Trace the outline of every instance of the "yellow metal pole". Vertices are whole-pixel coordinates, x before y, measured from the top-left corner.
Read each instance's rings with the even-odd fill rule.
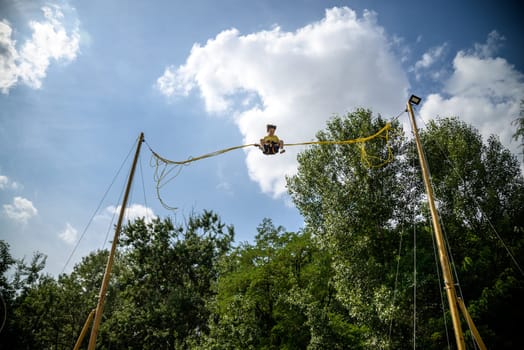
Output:
[[[86,334],[89,328],[89,326],[93,318],[95,313],[95,309],[93,309],[89,314],[82,329],[78,339],[77,340],[73,349],[73,350],[77,350],[79,349]]]
[[[443,273],[444,282],[452,320],[458,350],[465,350],[465,343],[460,322],[460,317],[457,305],[457,297],[453,279],[450,268],[448,255],[446,250],[437,210],[435,205],[433,192],[429,176],[429,170],[419,136],[411,102],[407,101],[407,106],[414,135],[418,154],[422,170],[422,174],[428,199],[437,245],[441,265]]]
[[[460,308],[460,309],[463,314],[477,344],[481,350],[487,350],[487,348],[481,337],[479,332],[475,325],[473,320],[468,312],[464,302],[461,298],[458,298],[458,304]]]
[[[128,180],[126,189],[116,228],[112,245],[105,271],[97,305],[92,329],[88,346],[88,350],[92,350],[95,348],[97,335],[102,316],[103,308],[109,282],[110,278],[110,275],[117,246],[119,234],[121,230],[124,214],[128,199],[140,151],[141,145],[144,139],[144,135],[142,132],[139,138],[137,147],[132,166]]]

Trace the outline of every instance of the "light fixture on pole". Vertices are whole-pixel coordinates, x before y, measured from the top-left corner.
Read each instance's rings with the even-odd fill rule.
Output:
[[[409,103],[416,105],[420,104],[421,98],[415,95],[411,95],[411,97],[409,99]]]
[[[412,94],[407,104],[407,110],[409,114],[418,155],[429,208],[431,215],[436,244],[438,249],[445,289],[448,300],[453,327],[458,350],[466,350],[465,342],[461,325],[454,280],[450,268],[449,259],[447,252],[437,209],[435,203],[432,184],[431,183],[429,169],[423,149],[416,124],[412,104],[418,105],[422,99]]]

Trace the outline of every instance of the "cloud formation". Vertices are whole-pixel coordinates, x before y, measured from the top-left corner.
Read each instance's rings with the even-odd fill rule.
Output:
[[[416,62],[411,70],[415,73],[415,77],[417,81],[421,79],[422,75],[430,70],[430,77],[437,81],[440,78],[443,72],[441,69],[433,70],[432,69],[438,62],[442,60],[447,50],[447,45],[445,42],[444,44],[430,48],[429,50],[422,55],[421,59]]]
[[[133,204],[127,207],[125,213],[125,219],[129,221],[133,221],[139,218],[144,218],[146,223],[153,222],[151,221],[157,217],[152,209],[139,204]],[[112,214],[119,214],[122,206],[120,205],[116,207],[114,206],[110,206],[106,208],[106,212]]]
[[[30,21],[29,26],[32,32],[31,38],[26,40],[19,50],[16,41],[12,39],[13,29],[6,19],[0,20],[0,88],[3,93],[8,93],[9,89],[16,85],[19,81],[33,88],[37,89],[41,87],[49,66],[52,60],[57,61],[69,62],[74,60],[79,50],[79,44],[80,36],[78,23],[75,24],[73,30],[67,31],[64,22],[64,15],[59,6],[42,6],[44,21]]]
[[[242,35],[235,29],[225,30],[203,45],[195,44],[184,65],[167,67],[164,73],[157,81],[157,88],[167,96],[185,96],[195,89],[202,96],[207,112],[232,115],[244,138],[244,143],[256,143],[265,133],[265,124],[270,123],[278,125],[277,134],[288,143],[313,140],[317,131],[324,128],[327,120],[335,113],[341,114],[359,107],[373,106],[375,112],[390,115],[397,113],[407,95],[408,83],[407,76],[391,48],[391,40],[377,23],[375,13],[366,11],[360,18],[351,8],[328,8],[323,19],[292,32],[286,32],[277,27],[271,30]],[[246,162],[251,179],[258,183],[263,192],[278,196],[285,192],[285,175],[293,175],[297,168],[296,156],[299,149],[289,149],[285,155],[266,157],[254,148],[247,150]]]
[[[65,229],[57,236],[66,243],[70,245],[74,244],[77,241],[78,237],[78,232],[71,224],[67,223]]]
[[[431,94],[425,100],[420,112],[423,119],[430,119],[435,117],[458,116],[464,121],[475,126],[485,138],[492,134],[498,135],[502,143],[514,152],[518,154],[518,143],[511,140],[515,127],[510,123],[520,115],[520,102],[524,95],[524,75],[515,68],[503,58],[493,56],[504,38],[497,33],[492,31],[489,35],[485,44],[475,44],[473,50],[458,52],[453,61],[453,71],[451,75],[445,82],[442,93]]]
[[[8,177],[4,175],[0,175],[0,190],[4,190],[9,189],[16,190],[20,188],[21,186],[20,184],[14,181],[13,181]]]
[[[23,224],[27,223],[29,219],[35,216],[38,212],[31,201],[25,198],[17,196],[13,198],[13,204],[4,204],[3,206],[5,215],[9,218],[13,220]]]

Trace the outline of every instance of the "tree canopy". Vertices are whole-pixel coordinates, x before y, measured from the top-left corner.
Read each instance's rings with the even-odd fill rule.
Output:
[[[421,348],[443,348],[446,341],[446,329],[442,326],[449,316],[442,312],[438,265],[433,263],[435,259],[432,230],[413,141],[406,140],[400,129],[391,140],[398,160],[379,169],[371,169],[359,162],[354,149],[344,145],[333,148],[319,147],[309,149],[299,156],[299,172],[287,182],[291,195],[322,248],[334,255],[333,271],[337,296],[358,325],[365,325],[369,331],[366,336],[368,346],[399,348],[409,341],[413,320],[413,310],[416,304],[416,339]],[[478,131],[453,117],[430,122],[421,136],[429,166],[454,270],[457,274],[456,281],[460,283],[460,294],[471,307],[471,313],[478,319],[488,344],[497,344],[503,337],[508,344],[521,344],[515,334],[515,325],[511,320],[516,318],[518,307],[506,314],[496,314],[488,309],[496,306],[485,299],[492,293],[498,294],[503,285],[513,293],[505,294],[507,305],[520,306],[524,290],[522,271],[511,257],[522,257],[524,205],[523,179],[516,158],[492,136],[485,145]],[[361,132],[381,128],[385,122],[381,117],[374,118],[369,110],[359,110],[347,116],[333,118],[324,131],[319,132],[318,139],[358,136]],[[402,237],[409,238],[410,244],[416,237],[417,245],[401,244]],[[409,268],[416,257],[417,265]]]
[[[298,155],[298,173],[287,179],[288,193],[305,220],[300,232],[290,232],[266,218],[256,228],[253,242],[234,243],[234,227],[223,223],[218,215],[211,211],[194,214],[182,223],[170,218],[129,222],[123,230],[108,292],[97,343],[97,349],[400,349],[415,346],[422,349],[454,348],[453,334],[416,152],[413,140],[405,135],[400,124],[394,120],[388,143],[396,159],[380,167],[368,167],[356,145],[314,145]],[[521,266],[524,255],[524,182],[518,160],[493,136],[484,141],[477,130],[456,118],[443,118],[429,122],[421,134],[457,288],[489,349],[512,349],[524,347],[517,321],[524,306],[524,273]],[[19,349],[72,349],[90,311],[95,307],[108,253],[104,250],[92,252],[73,268],[72,272],[55,278],[43,273],[46,257],[37,251],[29,262],[11,256],[8,243],[0,240],[0,291],[6,306],[5,324],[0,334],[0,348]],[[373,134],[388,122],[365,108],[343,116],[334,116],[317,135],[318,140],[347,140]],[[388,149],[381,138],[365,143],[368,156],[386,160]],[[471,333],[463,323],[467,343],[472,344]]]

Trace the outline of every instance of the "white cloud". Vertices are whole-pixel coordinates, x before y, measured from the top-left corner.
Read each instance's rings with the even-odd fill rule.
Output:
[[[146,222],[150,222],[157,217],[152,209],[139,204],[132,204],[131,206],[127,207],[125,213],[125,217],[128,221],[132,221],[139,218],[144,218]],[[110,206],[106,208],[106,212],[110,214],[119,214],[122,206],[120,205],[116,207],[114,206]]]
[[[323,129],[327,120],[335,113],[344,113],[358,107],[373,107],[375,111],[385,115],[397,113],[407,95],[408,82],[399,60],[392,52],[390,40],[378,24],[374,13],[365,11],[361,18],[351,9],[345,7],[326,10],[325,16],[322,20],[300,28],[294,32],[286,32],[277,27],[271,30],[242,35],[235,29],[223,31],[204,45],[195,44],[185,63],[179,67],[169,66],[157,81],[157,88],[167,96],[185,96],[193,89],[198,89],[209,112],[233,115],[246,143],[256,143],[265,133],[265,125],[272,122],[278,125],[277,134],[288,143],[312,140],[318,130]],[[289,149],[284,155],[265,157],[253,147],[247,150],[246,161],[250,177],[259,184],[264,192],[277,196],[285,192],[285,175],[293,175],[297,170],[296,156],[299,149]],[[244,104],[245,98],[254,94],[258,97],[248,104]]]
[[[0,190],[10,189],[15,190],[21,188],[21,185],[18,183],[9,179],[8,177],[4,175],[0,175]]]
[[[9,180],[7,176],[1,175],[0,176],[0,189],[5,189],[7,186],[9,182]]]
[[[501,38],[491,32],[485,45],[475,44],[475,50],[470,52],[462,51],[458,52],[453,61],[453,73],[445,83],[443,94],[432,94],[427,97],[421,109],[421,115],[425,120],[439,116],[458,116],[464,121],[475,126],[485,138],[494,133],[499,136],[503,144],[514,152],[518,153],[518,143],[510,141],[515,129],[511,122],[518,117],[520,109],[520,102],[524,95],[524,75],[516,69],[504,59],[499,57],[486,57],[486,55],[494,53]]]
[[[45,19],[41,21],[30,21],[29,26],[33,32],[31,38],[25,41],[20,50],[16,50],[16,41],[11,38],[13,29],[5,19],[0,22],[0,88],[5,94],[19,81],[33,88],[40,88],[45,77],[51,60],[68,62],[74,60],[79,50],[80,35],[78,22],[70,32],[66,30],[63,13],[59,6],[46,6],[41,9]]]
[[[71,224],[67,223],[65,229],[57,236],[61,239],[66,243],[70,245],[74,244],[77,240],[78,236],[78,232]]]
[[[432,69],[438,62],[442,60],[447,49],[447,44],[445,43],[441,45],[433,47],[428,50],[422,55],[421,59],[417,61],[412,69],[414,71],[416,79],[420,80],[424,71],[433,70],[430,74],[431,77],[436,80],[442,75],[442,70],[438,68],[436,70]]]
[[[483,44],[475,43],[474,48],[473,55],[483,58],[486,58],[494,56],[498,50],[502,45],[502,41],[504,41],[505,37],[501,35],[495,30],[488,34],[487,42]]]
[[[421,59],[415,63],[415,70],[424,68],[428,68],[434,64],[440,58],[441,58],[444,52],[447,45],[446,43],[442,44],[442,45],[431,48],[426,52],[423,54]]]
[[[18,78],[17,75],[17,66],[16,62],[18,58],[18,54],[15,46],[15,42],[11,40],[12,30],[9,23],[5,19],[0,22],[0,87],[3,93],[7,92],[9,87],[16,84]]]
[[[33,203],[29,200],[18,196],[13,198],[13,204],[7,204],[3,205],[4,211],[7,217],[18,222],[23,223],[27,223],[27,221],[38,213],[37,209],[33,205]]]

